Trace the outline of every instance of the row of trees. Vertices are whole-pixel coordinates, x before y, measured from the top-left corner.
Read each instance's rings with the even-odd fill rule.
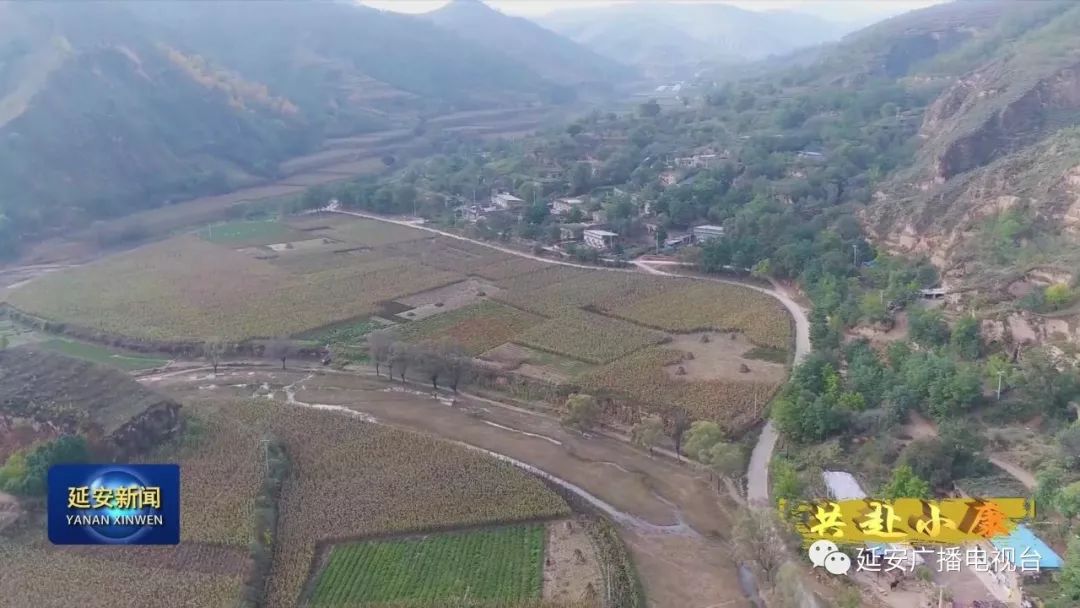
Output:
[[[22,496],[43,496],[46,492],[47,475],[50,467],[56,464],[76,464],[88,462],[89,450],[85,440],[82,436],[66,435],[49,441],[12,453],[0,469],[0,490]]]
[[[403,384],[406,380],[406,375],[410,369],[418,372],[431,382],[433,389],[438,390],[440,379],[456,393],[462,382],[466,381],[474,371],[472,359],[462,346],[449,342],[434,342],[412,343],[399,340],[389,331],[375,331],[367,336],[368,354],[376,369],[376,374],[381,376],[381,370],[385,365],[389,376],[393,379],[395,371]]]

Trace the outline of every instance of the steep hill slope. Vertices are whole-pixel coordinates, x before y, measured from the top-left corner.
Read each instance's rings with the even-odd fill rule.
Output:
[[[842,32],[841,27],[812,16],[780,12],[754,12],[723,4],[665,3],[637,3],[594,9],[557,12],[542,20],[542,24],[604,55],[648,70],[657,75],[690,75],[702,63],[754,60],[839,38]]]
[[[13,250],[16,232],[24,235],[230,188],[274,176],[279,160],[311,149],[322,138],[393,126],[413,126],[422,114],[550,101],[555,85],[532,72],[529,67],[463,39],[422,19],[341,3],[226,2],[222,3],[157,2],[72,4],[3,3],[0,10],[0,141],[0,250]]]
[[[999,25],[957,47],[949,57],[940,57],[919,69],[928,74],[977,63],[973,69],[950,78],[942,94],[928,107],[922,119],[921,142],[912,167],[892,177],[883,187],[865,217],[881,241],[897,251],[930,253],[954,282],[993,288],[1010,277],[1040,265],[1073,266],[1080,260],[1080,206],[1077,189],[1080,102],[1080,8],[1071,3],[1045,3],[1022,24],[1015,21]]]
[[[540,76],[559,83],[610,83],[631,76],[632,70],[612,59],[604,57],[581,45],[540,26],[526,19],[508,16],[487,6],[480,0],[454,0],[443,7],[426,15],[433,23],[462,37],[494,51],[500,52],[529,67]]]

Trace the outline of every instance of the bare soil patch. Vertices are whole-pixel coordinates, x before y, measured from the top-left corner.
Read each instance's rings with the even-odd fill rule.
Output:
[[[469,279],[464,281],[419,293],[395,301],[412,308],[408,312],[397,315],[411,320],[418,320],[464,307],[480,300],[486,296],[500,294],[503,290],[487,282],[475,279]]]
[[[603,589],[602,575],[599,561],[593,544],[587,532],[586,521],[581,517],[547,524],[547,540],[543,579],[543,599],[559,602],[575,602],[590,597],[598,597]]]
[[[558,384],[566,382],[594,368],[594,365],[570,358],[534,349],[514,343],[506,343],[484,353],[479,358],[494,363],[502,370]]]
[[[726,380],[777,383],[782,383],[788,374],[784,365],[743,356],[756,347],[741,333],[696,332],[687,334],[674,334],[671,342],[664,345],[668,349],[680,351],[687,354],[682,361],[666,366],[665,371],[673,378],[686,381]]]

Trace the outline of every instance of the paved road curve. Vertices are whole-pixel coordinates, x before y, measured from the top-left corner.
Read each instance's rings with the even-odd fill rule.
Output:
[[[768,505],[768,476],[769,464],[779,436],[772,421],[767,421],[752,452],[747,475],[748,482],[747,493],[748,501],[752,504]],[[794,320],[796,335],[794,363],[799,364],[811,351],[808,318],[805,311],[782,286],[774,282],[771,289],[740,282],[718,278],[693,276],[688,278],[738,285],[775,297],[788,311]],[[367,213],[343,210],[332,206],[327,211],[410,227],[446,237],[469,242],[513,255],[547,263],[588,269],[621,272],[635,272],[635,269],[610,268],[586,265],[547,258],[425,226],[412,221],[394,219]],[[679,262],[658,262],[634,261],[634,267],[649,274],[678,277],[687,277],[679,273],[660,269],[655,266],[680,266]]]

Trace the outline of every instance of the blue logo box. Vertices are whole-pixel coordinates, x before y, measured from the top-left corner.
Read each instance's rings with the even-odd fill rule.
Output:
[[[48,471],[48,535],[51,542],[60,545],[166,545],[179,543],[180,521],[180,468],[174,464],[134,465],[92,464],[88,465],[55,465]]]

